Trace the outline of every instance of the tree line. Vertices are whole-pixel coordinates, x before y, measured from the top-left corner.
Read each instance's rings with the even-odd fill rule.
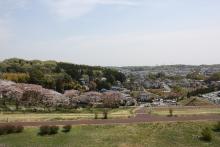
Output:
[[[117,84],[115,83],[121,82],[121,83],[125,82],[126,78],[124,74],[113,69],[103,67],[95,66],[79,65],[68,63],[52,61],[48,61],[32,60],[30,61],[22,59],[12,58],[14,59],[8,59],[0,62],[0,79],[10,80],[15,82],[20,83],[36,84],[41,85],[45,88],[52,89],[62,93],[66,90],[73,89],[82,90],[86,90],[86,86],[91,90],[110,89],[112,85]]]

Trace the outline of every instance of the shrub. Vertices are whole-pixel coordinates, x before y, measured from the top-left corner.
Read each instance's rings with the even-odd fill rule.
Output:
[[[169,110],[169,116],[173,116],[173,109],[171,107]]]
[[[94,119],[98,119],[98,114],[99,113],[95,112],[94,117]]]
[[[220,132],[220,120],[214,127],[214,131]]]
[[[62,127],[64,128],[63,129],[62,132],[67,133],[68,131],[69,133],[72,127],[71,125],[66,125]]]
[[[48,126],[41,126],[40,128],[39,135],[46,135],[50,133],[50,127]]]
[[[1,135],[5,134],[5,130],[3,126],[0,126],[0,135]]]
[[[50,126],[44,125],[46,126],[41,126],[40,129],[39,135],[50,135],[57,134],[59,129],[59,127],[57,126]]]
[[[5,132],[5,134],[10,134],[15,132],[16,128],[14,125],[6,125],[4,126]]]
[[[19,125],[15,127],[15,133],[19,133],[23,132],[24,128],[23,126]]]
[[[22,127],[24,126],[20,126],[8,125],[4,125],[0,126],[0,135],[9,134],[14,133],[18,133],[22,132],[24,128]]]
[[[57,134],[59,129],[59,127],[57,126],[50,126],[49,136],[50,135]]]
[[[105,109],[104,108],[103,115],[103,119],[108,119],[108,111]]]
[[[212,139],[212,137],[211,130],[207,127],[203,129],[201,133],[201,139],[205,141],[211,141]]]

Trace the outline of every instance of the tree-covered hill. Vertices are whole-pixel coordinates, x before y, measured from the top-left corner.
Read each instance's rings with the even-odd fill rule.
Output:
[[[123,83],[126,79],[125,75],[115,70],[103,67],[95,66],[79,65],[68,63],[52,61],[48,61],[32,60],[30,61],[22,59],[13,58],[9,59],[0,62],[0,78],[13,81],[18,83],[22,83],[37,84],[49,89],[53,89],[61,93],[65,90],[72,89],[85,90],[89,88],[91,90],[99,90],[103,88],[108,89],[119,81]]]

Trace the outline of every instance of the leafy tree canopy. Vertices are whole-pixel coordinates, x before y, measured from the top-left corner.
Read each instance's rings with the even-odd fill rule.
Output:
[[[87,86],[94,90],[98,90],[103,88],[108,89],[118,81],[122,83],[126,81],[126,76],[122,73],[118,72],[118,71],[113,69],[96,66],[79,65],[68,63],[52,61],[47,61],[33,60],[29,61],[23,59],[13,58],[11,59],[7,59],[0,63],[0,78],[17,82],[42,85],[43,87],[56,90],[56,91],[61,92],[68,89],[75,89],[82,90],[82,86]],[[106,78],[106,81],[101,80]]]

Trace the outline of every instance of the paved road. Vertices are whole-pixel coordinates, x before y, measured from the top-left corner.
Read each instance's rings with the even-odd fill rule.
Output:
[[[214,121],[220,121],[220,115],[215,114],[205,115],[198,115],[180,116],[177,117],[173,116],[174,117],[160,116],[150,115],[146,114],[144,108],[140,108],[135,112],[136,114],[136,116],[131,118],[125,119],[111,119],[103,120],[105,119],[99,120],[75,120],[61,121],[57,121],[39,122],[17,122],[11,123],[9,124],[28,126],[32,126],[51,125],[103,125],[122,124],[130,124],[137,123],[156,122],[175,122],[194,121],[207,121],[205,120]],[[0,123],[0,125],[4,124],[6,123]]]

